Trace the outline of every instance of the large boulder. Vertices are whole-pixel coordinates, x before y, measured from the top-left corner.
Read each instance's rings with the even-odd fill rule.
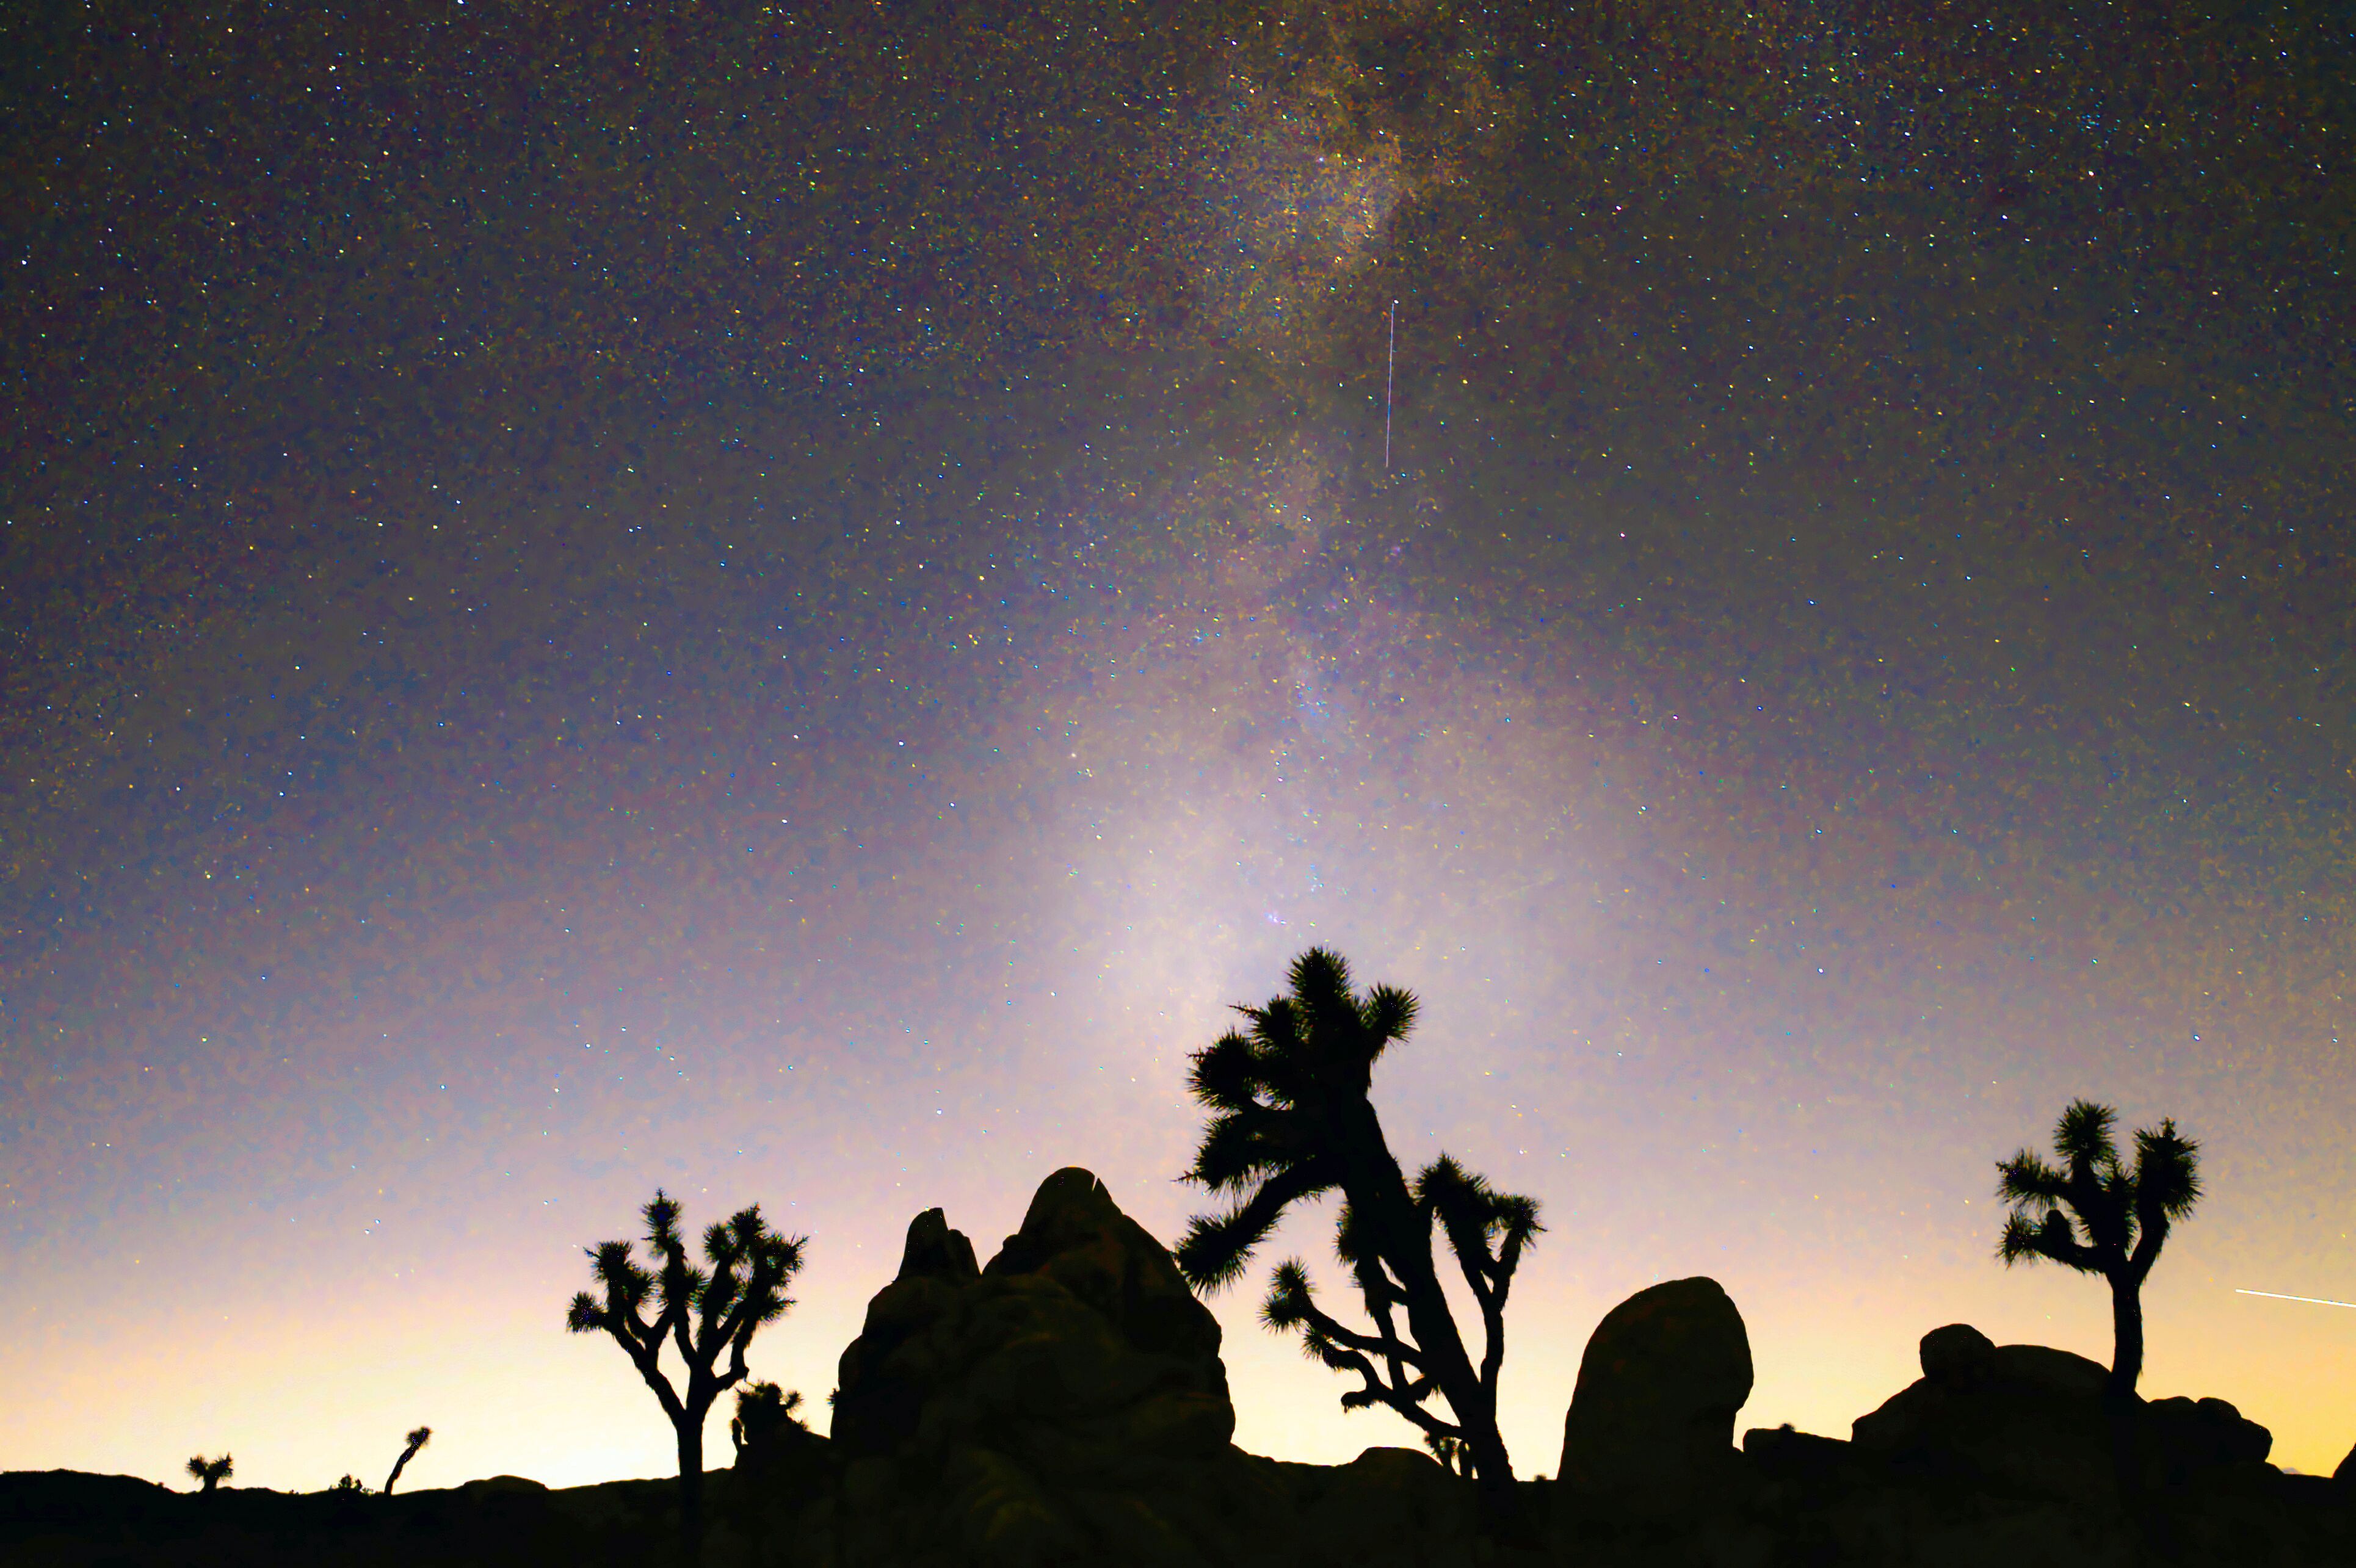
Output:
[[[2139,1449],[2147,1485],[2179,1486],[2203,1472],[2264,1464],[2271,1450],[2272,1435],[2266,1428],[2242,1416],[2236,1407],[2222,1399],[2176,1396],[2152,1402],[2142,1408]]]
[[[1655,1517],[1683,1512],[1719,1500],[1738,1473],[1732,1437],[1733,1419],[1751,1393],[1753,1371],[1745,1325],[1737,1308],[1716,1281],[1698,1276],[1659,1284],[1639,1292],[1605,1315],[1586,1348],[1566,1422],[1558,1482],[1582,1512]]]
[[[2083,1501],[2116,1500],[2126,1492],[2179,1491],[2214,1472],[2262,1465],[2271,1448],[2271,1435],[2222,1400],[2176,1397],[2149,1402],[2109,1392],[2107,1370],[2087,1358],[2040,1345],[1996,1346],[1966,1325],[1950,1325],[1925,1335],[1920,1349],[1924,1377],[1853,1424],[1855,1448],[1914,1477],[2023,1497]]]
[[[1854,1423],[1851,1440],[1858,1454],[1902,1476],[2041,1498],[2115,1497],[2125,1434],[2115,1420],[2118,1407],[2104,1397],[2108,1376],[2102,1365],[2069,1352],[2033,1345],[1997,1346],[1967,1325],[1950,1325],[1925,1335],[1920,1348],[1923,1377]]]
[[[1991,1374],[1997,1362],[1996,1346],[1986,1335],[1970,1325],[1958,1323],[1942,1327],[1924,1335],[1919,1344],[1919,1358],[1924,1378],[1942,1387],[1976,1387]]]
[[[985,1268],[937,1209],[911,1223],[899,1275],[872,1300],[862,1334],[841,1356],[832,1431],[844,1467],[836,1494],[803,1521],[814,1561],[843,1563],[1025,1565],[1120,1562],[1183,1568],[1282,1560],[1294,1506],[1272,1463],[1250,1459],[1229,1445],[1234,1423],[1215,1320],[1187,1286],[1165,1247],[1122,1212],[1092,1173],[1070,1168],[1041,1186],[1020,1227]]]

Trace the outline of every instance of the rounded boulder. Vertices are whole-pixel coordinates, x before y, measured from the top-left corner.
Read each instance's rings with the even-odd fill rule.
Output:
[[[1752,1387],[1753,1370],[1745,1324],[1732,1301],[1714,1279],[1696,1277],[1662,1283],[1640,1291],[1607,1314],[1587,1345],[1566,1423],[1559,1483],[1590,1505],[1648,1514],[1708,1502],[1730,1483],[1737,1462],[1732,1424]]]

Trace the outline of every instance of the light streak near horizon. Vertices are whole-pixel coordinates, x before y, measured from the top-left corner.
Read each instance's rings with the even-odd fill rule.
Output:
[[[2246,1289],[2236,1287],[2235,1294],[2331,1306],[2346,1308],[2356,1309],[2356,1302],[2351,1302]]]

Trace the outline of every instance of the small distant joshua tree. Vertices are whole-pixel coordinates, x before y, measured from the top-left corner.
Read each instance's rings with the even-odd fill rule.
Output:
[[[2110,1107],[2079,1098],[2063,1111],[2053,1136],[2059,1168],[2026,1148],[1999,1164],[1998,1198],[2014,1205],[1998,1241],[1998,1255],[2007,1264],[2045,1259],[2106,1278],[2111,1289],[2115,1343],[2110,1386],[2115,1394],[2133,1395],[2142,1370],[2144,1340],[2140,1290],[2160,1253],[2174,1221],[2189,1216],[2201,1194],[2197,1143],[2179,1135],[2172,1119],[2135,1134],[2136,1159],[2132,1168],[2122,1166],[2113,1136],[2116,1113]]]
[[[700,1555],[702,1530],[703,1427],[718,1395],[746,1378],[745,1351],[758,1328],[784,1315],[793,1303],[784,1291],[802,1265],[806,1238],[786,1239],[769,1229],[755,1205],[706,1229],[702,1240],[709,1270],[692,1264],[679,1226],[680,1206],[659,1189],[642,1210],[654,1271],[639,1265],[627,1241],[610,1241],[588,1250],[599,1293],[577,1293],[568,1310],[567,1328],[575,1333],[606,1332],[623,1348],[675,1428],[680,1471],[680,1525],[686,1559],[692,1563]],[[659,1363],[667,1341],[684,1363],[685,1387],[678,1390]],[[723,1349],[729,1357],[725,1370],[717,1366]]]
[[[1341,1400],[1345,1411],[1385,1405],[1415,1424],[1443,1464],[1476,1477],[1498,1518],[1514,1519],[1513,1473],[1496,1418],[1506,1298],[1521,1256],[1541,1230],[1536,1200],[1497,1192],[1445,1155],[1426,1167],[1410,1186],[1387,1145],[1370,1097],[1372,1065],[1387,1046],[1407,1037],[1418,1008],[1411,993],[1384,986],[1356,997],[1342,957],[1312,948],[1291,965],[1289,992],[1260,1008],[1239,1007],[1251,1032],[1230,1032],[1194,1057],[1191,1092],[1212,1114],[1186,1180],[1237,1199],[1227,1213],[1194,1218],[1175,1252],[1180,1271],[1198,1290],[1214,1290],[1240,1277],[1253,1252],[1292,1203],[1339,1189],[1336,1253],[1354,1279],[1375,1331],[1353,1330],[1318,1307],[1305,1265],[1290,1259],[1276,1268],[1261,1317],[1270,1329],[1299,1332],[1311,1357],[1363,1381]],[[1434,1263],[1433,1229],[1442,1231],[1483,1323],[1483,1353],[1476,1366],[1459,1330]],[[1435,1393],[1446,1402],[1452,1422],[1425,1408]]]
[[[200,1455],[193,1456],[186,1463],[187,1473],[200,1482],[202,1494],[211,1495],[220,1482],[233,1476],[233,1457],[225,1453],[217,1458],[209,1459]]]
[[[430,1440],[433,1435],[431,1427],[421,1425],[406,1434],[406,1445],[399,1456],[390,1475],[383,1489],[385,1495],[390,1496],[408,1463]]]

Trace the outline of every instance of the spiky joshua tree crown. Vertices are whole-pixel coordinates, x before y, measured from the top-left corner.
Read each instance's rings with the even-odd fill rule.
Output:
[[[783,1238],[768,1229],[756,1204],[707,1228],[701,1240],[708,1268],[692,1263],[678,1226],[680,1206],[660,1190],[642,1208],[653,1271],[638,1264],[628,1241],[609,1241],[587,1251],[599,1290],[577,1292],[568,1309],[567,1327],[573,1332],[607,1332],[649,1373],[667,1337],[691,1364],[709,1371],[723,1346],[731,1354],[731,1369],[719,1379],[723,1388],[744,1378],[745,1348],[760,1327],[783,1316],[793,1304],[783,1288],[801,1265],[804,1240]],[[658,1310],[650,1319],[644,1311],[650,1298]]]
[[[2058,1167],[2026,1148],[1999,1164],[1998,1198],[2015,1206],[1999,1236],[1998,1255],[2007,1264],[2045,1259],[2087,1274],[2129,1275],[2138,1283],[2149,1274],[2173,1223],[2190,1214],[2202,1192],[2198,1173],[2198,1144],[2179,1134],[2172,1118],[2135,1134],[2135,1165],[2123,1166],[2114,1139],[2115,1110],[2081,1098],[2064,1109],[2054,1133]]]

